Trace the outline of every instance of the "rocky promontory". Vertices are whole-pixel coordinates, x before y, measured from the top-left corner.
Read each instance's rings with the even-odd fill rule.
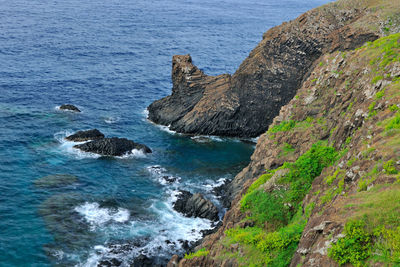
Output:
[[[369,12],[360,5],[348,6],[344,7],[341,3],[334,3],[313,10],[304,14],[295,20],[273,28],[264,34],[263,39],[244,61],[233,75],[225,74],[217,76],[209,76],[195,66],[190,55],[182,55],[174,56],[172,60],[172,78],[173,86],[171,95],[154,102],[148,107],[150,120],[156,123],[169,126],[171,130],[183,133],[193,134],[231,136],[244,137],[255,137],[265,132],[280,108],[291,100],[304,79],[309,76],[311,67],[322,54],[339,50],[343,51],[356,48],[365,42],[374,40],[379,37],[380,33],[375,27],[366,27],[363,23],[367,19]]]

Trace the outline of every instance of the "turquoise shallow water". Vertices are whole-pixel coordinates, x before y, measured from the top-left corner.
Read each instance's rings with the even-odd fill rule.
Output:
[[[230,179],[248,163],[254,146],[237,140],[219,138],[197,139],[172,133],[147,121],[145,108],[153,101],[169,94],[171,89],[170,72],[172,55],[191,53],[195,63],[208,74],[232,73],[257,43],[266,29],[297,16],[308,9],[323,4],[326,0],[294,1],[244,1],[129,1],[123,0],[53,1],[0,0],[0,266],[96,265],[101,258],[118,257],[126,263],[141,253],[164,260],[174,253],[182,253],[182,240],[194,241],[200,237],[199,230],[210,228],[210,222],[200,219],[186,218],[170,209],[177,189],[201,192],[218,204],[218,199],[211,194],[212,188],[224,179]],[[140,154],[122,158],[97,158],[72,149],[72,145],[63,139],[69,132],[98,127],[105,135],[124,137],[146,144],[155,152],[145,157]],[[55,188],[39,188],[34,183],[38,178],[54,174],[68,174],[76,176],[78,180],[72,184]],[[55,107],[64,103],[72,103],[81,108],[82,113],[61,112]],[[178,179],[172,184],[166,183],[162,176],[172,176]]]

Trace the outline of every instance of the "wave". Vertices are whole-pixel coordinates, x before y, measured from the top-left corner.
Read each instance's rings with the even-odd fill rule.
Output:
[[[138,158],[145,158],[147,156],[145,152],[143,150],[133,149],[129,152],[128,152],[121,156],[116,156],[115,158],[123,159]]]
[[[130,217],[130,214],[128,210],[121,208],[116,209],[106,208],[101,208],[97,202],[90,203],[85,201],[85,203],[77,207],[73,210],[77,212],[91,225],[91,230],[95,230],[96,228],[105,224],[111,221],[119,223],[123,223],[128,221]]]
[[[61,131],[54,134],[54,138],[60,143],[60,149],[64,152],[68,154],[70,154],[74,156],[78,159],[89,158],[98,158],[101,156],[100,155],[93,153],[85,152],[79,149],[73,147],[76,145],[86,143],[84,142],[75,142],[66,140],[65,137],[66,137],[73,134],[74,132],[67,130],[63,131]]]
[[[100,261],[116,259],[121,262],[121,266],[129,266],[133,259],[141,255],[151,258],[160,263],[164,263],[174,254],[181,254],[186,250],[188,245],[192,244],[204,236],[201,231],[211,229],[215,226],[211,221],[206,219],[186,217],[173,209],[173,205],[180,193],[178,190],[170,189],[166,190],[167,197],[162,200],[153,200],[148,210],[156,217],[151,220],[142,220],[132,217],[124,217],[125,224],[118,227],[124,228],[126,233],[122,235],[130,241],[121,241],[117,244],[104,244],[93,246],[89,255],[84,262],[78,265],[86,267],[98,265]],[[104,226],[109,222],[113,222],[118,217],[116,212],[110,214],[110,210],[101,208],[95,203],[86,203],[78,209],[85,217],[86,221],[93,224],[98,227]],[[126,223],[125,219],[130,221]],[[101,230],[106,231],[104,227]]]
[[[168,174],[167,170],[159,165],[153,165],[155,166],[150,166],[146,168],[149,173],[150,173],[152,177],[156,179],[157,181],[158,182],[163,185],[174,184],[179,183],[181,179],[179,176],[175,176]]]
[[[109,124],[113,124],[118,122],[120,119],[120,117],[116,117],[108,116],[103,118],[105,123]]]

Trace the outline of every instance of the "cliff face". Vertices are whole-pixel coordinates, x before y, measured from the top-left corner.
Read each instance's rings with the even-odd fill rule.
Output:
[[[289,29],[291,23],[297,24],[305,20],[309,23],[305,31],[325,31],[318,26],[324,19],[322,15],[341,22],[340,16],[348,14],[358,14],[337,32],[342,34],[329,38],[329,34],[324,34],[326,40],[331,40],[329,48],[319,46],[321,55],[314,63],[302,65],[305,69],[301,75],[306,78],[298,84],[290,101],[283,106],[266,133],[259,138],[251,163],[235,177],[228,190],[232,206],[224,216],[223,224],[216,233],[206,237],[200,247],[201,251],[183,259],[173,258],[168,266],[299,266],[337,266],[341,264],[378,266],[393,265],[400,262],[400,189],[399,184],[400,174],[400,34],[395,34],[361,45],[362,38],[388,35],[399,31],[400,19],[400,4],[392,1],[346,1],[351,7],[344,11],[344,2],[337,2],[309,12],[293,22],[280,26]],[[230,80],[231,90],[238,87],[237,75],[247,69],[249,80],[242,84],[249,84],[249,88],[256,88],[263,81],[264,73],[258,76],[250,71],[254,57],[269,47],[260,44],[250,55]],[[259,62],[258,68],[267,70],[274,58]],[[268,31],[262,43],[273,39],[274,31]]]
[[[377,26],[363,24],[367,17],[371,16],[371,12],[360,5],[345,2],[332,4],[307,12],[295,20],[273,28],[264,34],[263,39],[242,64],[233,76],[227,74],[214,77],[208,76],[193,65],[190,56],[174,56],[173,61],[172,73],[173,87],[171,95],[155,102],[148,107],[150,120],[163,125],[170,125],[171,129],[182,133],[247,137],[255,137],[266,131],[273,118],[278,114],[280,107],[284,105],[294,96],[302,81],[306,78],[313,63],[324,53],[340,50],[354,49],[367,41],[375,40],[380,34]]]

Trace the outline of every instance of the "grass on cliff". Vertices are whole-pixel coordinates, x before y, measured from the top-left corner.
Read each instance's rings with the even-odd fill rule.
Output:
[[[269,171],[256,180],[243,197],[241,201],[241,210],[248,214],[247,220],[255,225],[251,227],[230,229],[226,231],[225,247],[229,247],[233,244],[240,244],[242,253],[241,255],[235,254],[229,254],[228,257],[235,257],[239,263],[244,266],[288,266],[295,251],[308,218],[314,206],[312,205],[306,208],[304,212],[301,207],[301,202],[310,189],[314,179],[319,176],[324,168],[334,163],[337,159],[339,154],[333,147],[329,146],[324,142],[319,141],[293,163],[286,163],[278,169]],[[287,170],[277,181],[272,192],[265,192],[262,185],[270,179],[275,174],[277,170]]]
[[[400,184],[386,184],[376,186],[369,191],[360,192],[352,196],[344,208],[344,214],[348,219],[343,232],[344,236],[334,243],[328,251],[328,256],[335,260],[339,265],[350,263],[355,266],[373,265],[375,263],[380,263],[389,266],[398,266],[400,263],[400,222],[399,218],[400,210]]]
[[[207,256],[209,254],[209,250],[205,249],[207,248],[202,248],[197,251],[192,253],[186,254],[185,254],[184,258],[187,259],[194,259],[192,258]]]

